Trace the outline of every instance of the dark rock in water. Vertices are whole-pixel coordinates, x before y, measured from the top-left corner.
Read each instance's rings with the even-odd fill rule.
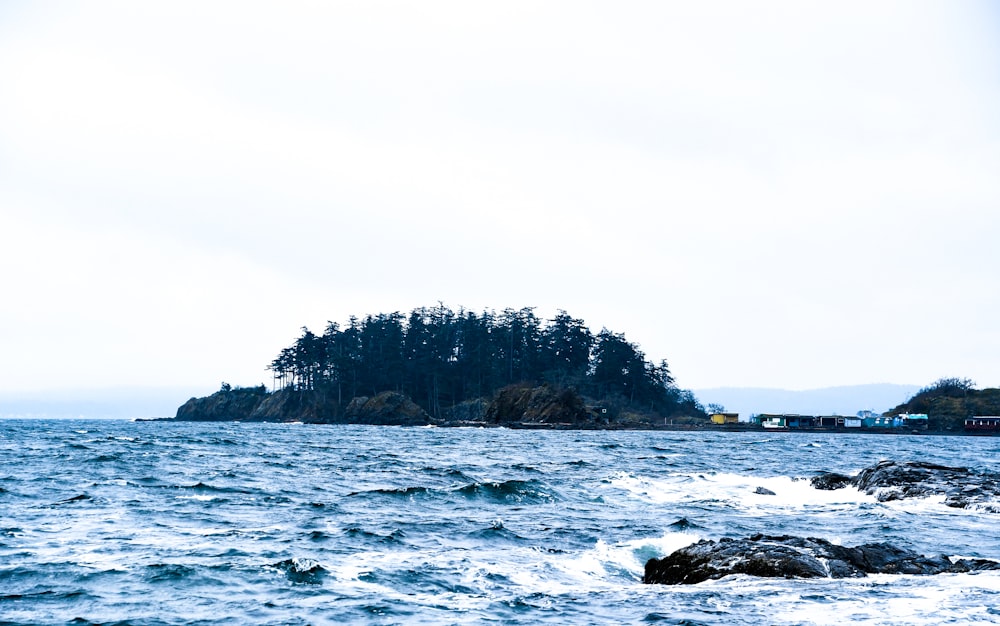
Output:
[[[650,559],[646,564],[643,582],[649,584],[691,584],[735,574],[766,577],[807,578],[829,577],[833,578],[862,577],[870,573],[929,574],[964,572],[1000,568],[1000,562],[977,559],[952,561],[946,556],[927,557],[886,543],[866,544],[854,548],[835,545],[823,539],[788,536],[769,536],[757,534],[746,539],[722,539],[718,541],[702,541],[681,549],[661,559]]]
[[[945,466],[923,462],[900,462],[887,460],[862,470],[857,476],[850,477],[835,473],[823,473],[809,480],[814,488],[826,490],[833,490],[852,486],[869,495],[874,495],[878,501],[883,502],[907,498],[945,495],[945,504],[952,507],[961,508],[977,506],[993,512],[1000,512],[1000,474],[991,472],[975,472],[967,468]]]
[[[320,584],[327,571],[318,563],[310,559],[293,558],[284,560],[280,562],[269,565],[285,572],[286,576],[290,581],[298,583],[315,584]]]
[[[853,484],[852,477],[836,473],[824,473],[809,480],[814,488],[822,490],[835,490],[843,488]]]
[[[972,505],[994,503],[988,509],[997,510],[996,502],[1000,499],[1000,474],[986,472],[980,473],[973,472],[967,468],[945,466],[921,462],[905,462],[883,461],[861,471],[852,481],[859,490],[874,496],[882,502],[914,497],[925,497],[935,495],[944,495],[946,505],[958,508],[965,508]]]
[[[754,491],[755,494],[764,495],[768,495],[773,496],[777,494],[769,489],[759,486]]]

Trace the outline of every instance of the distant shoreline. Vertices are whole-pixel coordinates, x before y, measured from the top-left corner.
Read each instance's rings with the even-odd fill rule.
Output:
[[[498,424],[472,421],[457,421],[426,425],[373,425],[376,426],[398,426],[412,428],[474,428],[520,430],[600,431],[646,431],[722,433],[800,434],[865,435],[885,435],[996,437],[999,433],[954,431],[891,429],[821,429],[766,429],[759,425],[747,424],[721,426],[717,425],[685,424],[669,424],[637,426],[595,427],[583,427],[571,424],[555,424],[527,422]],[[372,425],[372,424],[333,423],[289,421],[207,420],[182,420],[175,417],[162,417],[158,418],[135,418],[130,421],[139,422],[216,423],[243,423],[302,424],[328,426],[359,425]]]

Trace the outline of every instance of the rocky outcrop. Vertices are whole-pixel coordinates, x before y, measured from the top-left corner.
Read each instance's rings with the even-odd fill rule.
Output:
[[[175,419],[183,421],[237,421],[248,420],[252,414],[265,399],[268,395],[264,387],[243,388],[239,387],[234,388],[224,384],[221,390],[209,396],[200,398],[191,398],[178,408]]]
[[[249,421],[278,422],[329,423],[336,419],[337,413],[336,404],[323,393],[315,390],[299,390],[283,389],[270,394],[262,401],[249,417]]]
[[[958,508],[977,506],[1000,513],[1000,474],[988,472],[974,472],[967,468],[943,466],[924,462],[908,462],[883,461],[864,469],[857,476],[849,477],[837,474],[823,474],[810,480],[816,489],[837,489],[851,485],[883,502],[908,498],[944,495],[946,505]]]
[[[536,387],[525,385],[513,385],[502,389],[487,408],[483,420],[489,424],[531,426],[529,425],[578,427],[597,426],[596,416],[587,409],[582,398],[573,389],[563,389],[559,390],[547,385]]]
[[[283,389],[269,394],[263,387],[246,389],[241,388],[231,389],[225,387],[213,395],[202,398],[193,398],[179,408],[175,419],[183,421],[239,421],[264,422],[345,423],[385,425],[422,425],[432,423],[431,417],[406,396],[393,392],[384,392],[372,397],[355,397],[342,412],[335,399],[322,391]]]
[[[835,490],[844,488],[853,485],[853,478],[842,474],[834,473],[824,473],[818,476],[813,477],[810,481],[814,488],[822,490]]]
[[[874,543],[851,547],[838,546],[822,539],[790,536],[768,536],[758,534],[745,539],[704,540],[683,548],[661,559],[650,559],[646,564],[643,582],[650,584],[693,584],[734,574],[768,577],[799,578],[838,578],[861,577],[874,573],[926,575],[1000,569],[1000,562],[981,559],[962,559],[954,561],[943,555],[929,557],[886,543]]]
[[[432,418],[414,402],[404,395],[396,392],[384,392],[372,397],[358,397],[353,399],[345,410],[345,422],[357,424],[392,425],[423,425],[433,423]]]
[[[489,405],[489,400],[484,398],[478,398],[463,402],[443,410],[443,416],[447,423],[477,423],[481,422]]]

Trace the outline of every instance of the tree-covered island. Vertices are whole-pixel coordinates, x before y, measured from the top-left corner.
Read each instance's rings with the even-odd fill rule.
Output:
[[[177,410],[177,420],[297,421],[313,423],[496,425],[531,427],[628,428],[687,422],[704,423],[708,416],[690,391],[678,389],[664,359],[656,364],[622,334],[603,329],[595,335],[584,322],[561,310],[550,320],[541,320],[531,308],[476,313],[462,308],[456,312],[441,304],[412,310],[407,316],[399,312],[353,317],[343,326],[330,321],[321,335],[304,328],[293,344],[280,351],[269,367],[274,379],[270,392],[264,385],[248,388],[225,385],[212,396],[191,399]]]

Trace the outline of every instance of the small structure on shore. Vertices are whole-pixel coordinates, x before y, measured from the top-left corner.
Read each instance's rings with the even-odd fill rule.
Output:
[[[966,419],[964,425],[965,431],[975,433],[996,433],[1000,432],[1000,416],[974,416]]]
[[[895,416],[873,415],[869,411],[867,416],[849,416],[831,415],[817,416],[793,414],[761,414],[752,418],[764,428],[774,430],[824,430],[828,431],[873,429],[877,430],[906,428],[915,429],[927,429],[927,415],[921,414],[911,414]]]
[[[733,424],[739,423],[739,413],[723,412],[711,414],[710,418],[711,422],[718,425]]]

